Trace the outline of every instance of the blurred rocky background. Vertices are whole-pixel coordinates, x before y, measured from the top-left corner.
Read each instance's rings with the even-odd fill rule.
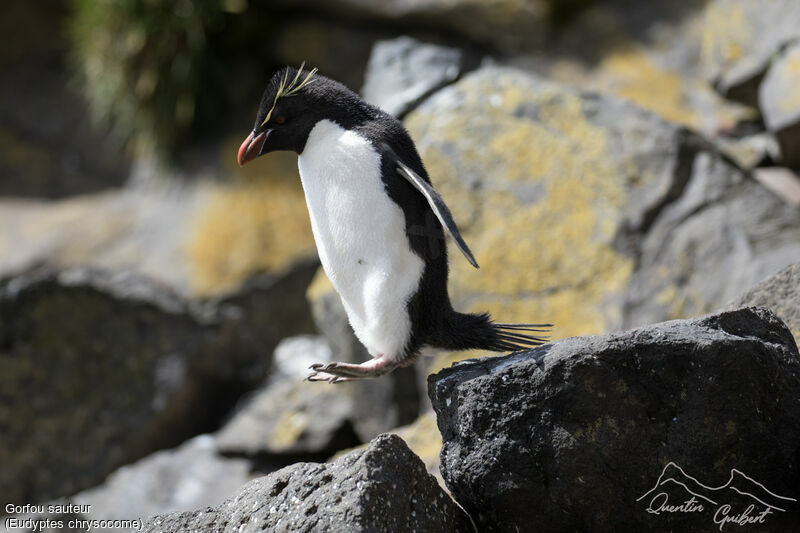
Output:
[[[64,501],[91,504],[91,518],[134,518],[218,506],[253,478],[279,471],[245,488],[246,499],[286,484],[287,464],[332,460],[331,471],[313,470],[324,485],[396,456],[410,465],[396,474],[405,487],[425,486],[423,498],[447,500],[437,512],[463,530],[463,513],[415,467],[408,447],[440,482],[441,435],[427,395],[426,376],[476,353],[435,354],[377,381],[332,386],[303,382],[308,364],[328,360],[362,361],[368,355],[352,334],[338,296],[318,266],[294,154],[272,154],[239,169],[234,153],[250,128],[264,85],[276,68],[305,61],[403,120],[482,268],[478,271],[452,253],[450,291],[458,309],[490,312],[502,322],[555,322],[553,338],[606,333],[748,305],[768,306],[800,340],[800,4],[795,0],[498,0],[276,0],[268,3],[251,0],[5,0],[0,25],[6,41],[0,52],[0,441],[0,501],[3,505]],[[180,514],[176,527],[216,527],[237,511],[226,504],[204,518]],[[788,339],[770,317],[735,315],[763,330],[765,322]],[[380,495],[381,478],[367,473],[365,497]],[[445,478],[454,497],[466,494],[452,470]],[[408,444],[384,437],[357,451],[345,452],[391,430]],[[458,500],[474,519],[486,501]],[[449,413],[444,433],[453,438],[458,416]],[[410,506],[406,514],[433,510]]]

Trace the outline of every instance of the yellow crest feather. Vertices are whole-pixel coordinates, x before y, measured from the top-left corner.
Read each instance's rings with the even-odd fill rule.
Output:
[[[312,78],[318,69],[314,68],[308,72],[304,79],[298,83],[305,64],[304,61],[297,71],[295,77],[288,83],[288,69],[285,71],[284,76],[279,85],[272,105],[264,120],[261,125],[265,125],[270,119],[272,113],[276,106],[278,99],[284,97],[290,97],[296,95],[300,90],[314,81]]]

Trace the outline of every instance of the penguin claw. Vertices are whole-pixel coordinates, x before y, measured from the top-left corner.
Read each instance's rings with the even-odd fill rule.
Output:
[[[378,377],[389,372],[398,365],[385,356],[380,356],[369,361],[359,364],[340,362],[318,363],[312,364],[309,368],[312,372],[308,379],[310,381],[328,381],[333,383]],[[334,381],[330,377],[336,377],[341,378]]]
[[[353,381],[354,378],[344,376],[340,376],[324,372],[320,372],[314,371],[309,376],[305,378],[306,381],[313,382],[327,382],[333,384],[349,381]]]

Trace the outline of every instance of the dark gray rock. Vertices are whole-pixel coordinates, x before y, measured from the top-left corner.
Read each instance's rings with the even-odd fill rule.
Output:
[[[759,88],[759,105],[765,123],[768,129],[774,133],[779,143],[782,163],[787,166],[800,168],[800,93],[798,89],[800,85],[800,34],[796,43],[784,50],[773,60],[765,77]]]
[[[425,98],[437,90],[454,81],[469,67],[468,62],[473,63],[462,50],[445,46],[420,42],[410,37],[405,36],[390,40],[377,42],[373,48],[367,67],[362,94],[367,101],[398,117],[403,116]]]
[[[443,438],[441,472],[452,494],[484,531],[710,531],[719,528],[712,519],[720,506],[730,504],[729,515],[741,513],[751,502],[759,513],[765,506],[730,489],[699,492],[716,500],[716,506],[698,497],[704,506],[703,512],[651,514],[646,510],[653,500],[650,489],[677,473],[676,465],[708,487],[735,486],[747,491],[736,468],[780,497],[800,498],[800,355],[788,329],[774,314],[762,308],[747,308],[685,321],[678,320],[622,333],[565,339],[529,352],[460,363],[429,377],[429,391]],[[761,531],[786,531],[799,520],[797,502],[770,496],[767,503],[785,509],[772,511]],[[671,504],[681,504],[691,496],[676,486],[664,488]]]
[[[779,271],[756,285],[737,298],[727,306],[728,310],[749,306],[756,306],[768,308],[784,321],[792,333],[796,341],[800,346],[800,263],[796,263]]]
[[[302,295],[316,264],[283,277],[253,283],[246,293],[232,296],[223,302],[200,304],[184,299],[162,284],[138,276],[80,269],[31,273],[0,281],[0,441],[0,501],[35,503],[98,485],[111,471],[158,449],[172,447],[191,436],[214,429],[242,395],[260,382],[270,366],[272,349],[283,335],[308,331],[313,327]]]
[[[155,517],[147,521],[144,531],[173,533],[195,531],[235,532],[240,533],[259,531],[282,532],[405,532],[472,531],[469,519],[438,485],[433,477],[426,472],[423,464],[396,435],[382,435],[370,443],[368,449],[354,451],[329,464],[298,463],[248,483],[238,495],[230,499],[219,507]]]

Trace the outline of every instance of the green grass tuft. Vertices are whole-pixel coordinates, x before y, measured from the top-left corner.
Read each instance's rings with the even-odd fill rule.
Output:
[[[224,13],[245,9],[248,3],[242,0],[75,0],[68,30],[72,45],[74,64],[94,118],[101,123],[109,125],[113,134],[136,148],[163,156],[174,153],[181,140],[196,121],[209,69],[209,35],[224,23]]]

